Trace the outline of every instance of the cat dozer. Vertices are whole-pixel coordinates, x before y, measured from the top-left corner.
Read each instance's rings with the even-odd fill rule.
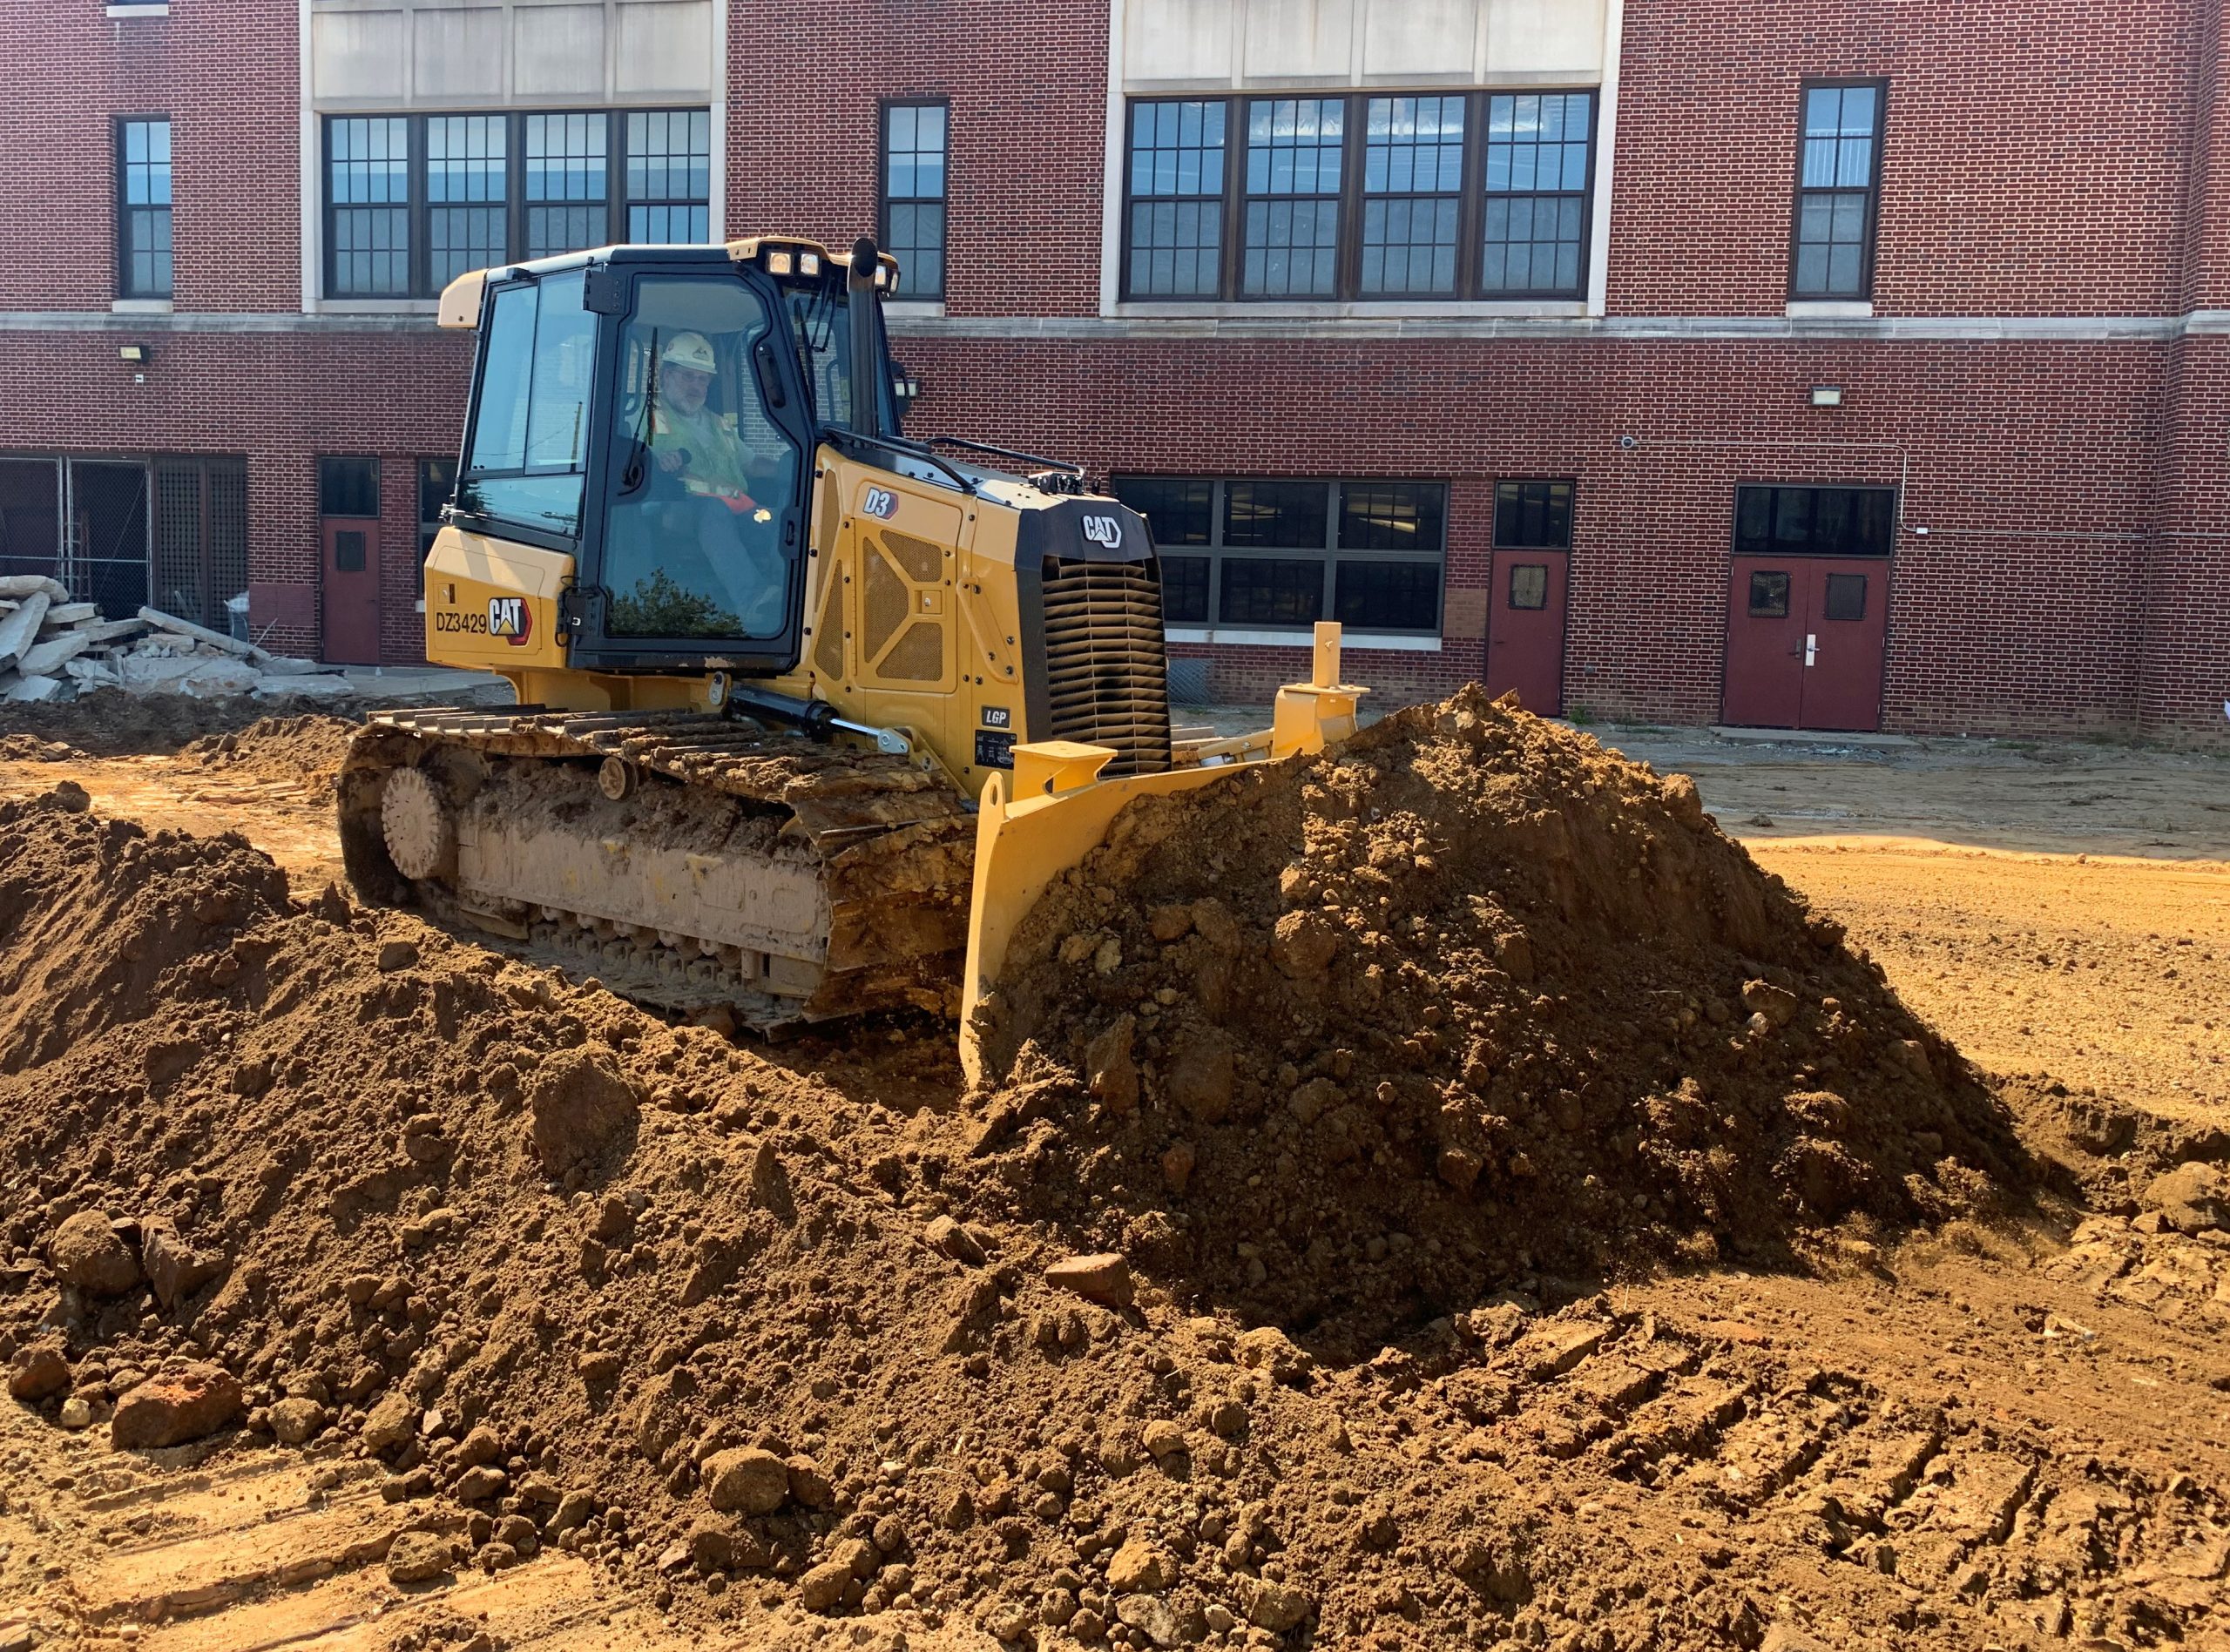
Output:
[[[707,1022],[768,1029],[900,1008],[958,1015],[973,1077],[972,1009],[994,989],[1013,929],[1049,881],[1084,858],[1131,798],[1204,785],[1231,766],[1315,750],[1353,732],[1360,689],[1340,683],[1338,627],[1318,626],[1312,681],[1279,692],[1270,730],[1232,738],[1172,738],[1158,558],[1144,517],[1087,488],[1078,467],[972,442],[902,435],[881,310],[900,273],[865,237],[844,253],[792,237],[699,246],[614,246],[465,274],[443,293],[440,322],[479,335],[456,492],[423,567],[428,658],[508,678],[516,706],[382,712],[355,742],[338,783],[345,864],[361,896],[490,933],[647,1004]]]

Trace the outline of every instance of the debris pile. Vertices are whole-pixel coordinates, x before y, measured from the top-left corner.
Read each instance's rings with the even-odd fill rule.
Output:
[[[1029,1210],[1098,1245],[1134,1249],[1182,1289],[1309,1333],[1340,1358],[1364,1358],[1389,1335],[1468,1306],[1517,1275],[1609,1278],[1672,1261],[1784,1262],[1805,1247],[1965,1211],[2026,1179],[2010,1122],[1958,1055],[1901,1006],[1882,973],[1709,821],[1686,777],[1664,781],[1583,735],[1490,701],[1475,688],[1443,705],[1399,711],[1332,752],[1131,806],[1103,846],[1047,893],[1017,936],[1001,993],[980,1013],[998,1093],[983,1098],[986,1154],[1058,1152],[1076,1176],[1008,1177]]]
[[[177,693],[207,698],[238,695],[339,697],[350,691],[345,676],[310,661],[291,658],[145,606],[131,617],[106,619],[94,603],[73,601],[64,584],[40,576],[0,576],[0,699],[21,703],[65,701],[98,688],[117,688],[133,694]]]

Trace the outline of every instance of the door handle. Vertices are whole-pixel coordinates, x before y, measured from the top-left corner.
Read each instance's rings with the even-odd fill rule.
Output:
[[[1817,640],[1816,633],[1807,633],[1804,646],[1804,664],[1807,668],[1812,668],[1816,663]]]

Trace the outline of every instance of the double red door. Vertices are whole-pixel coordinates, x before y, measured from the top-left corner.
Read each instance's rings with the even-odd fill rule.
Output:
[[[1567,551],[1517,549],[1493,552],[1485,682],[1489,692],[1497,697],[1515,689],[1524,709],[1546,718],[1559,714],[1562,704]]]
[[[1837,732],[1871,732],[1880,727],[1889,563],[1883,559],[1736,556],[1733,561],[1722,717],[1728,725]]]

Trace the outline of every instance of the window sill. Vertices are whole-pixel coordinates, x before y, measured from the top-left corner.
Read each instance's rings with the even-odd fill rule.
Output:
[[[1395,319],[1578,318],[1590,314],[1584,298],[1509,300],[1470,300],[1236,301],[1126,300],[1116,303],[1109,313],[1116,318],[1139,319],[1264,320],[1314,320],[1375,318]]]
[[[321,314],[362,315],[434,315],[438,313],[439,300],[436,299],[323,299],[316,301],[313,313]]]
[[[943,300],[894,299],[886,301],[883,307],[886,317],[893,321],[920,319],[941,319],[946,314],[945,305]]]
[[[1872,301],[1866,300],[1789,300],[1786,307],[1786,315],[1791,319],[1871,319],[1875,314]]]
[[[151,3],[135,3],[128,0],[123,3],[109,3],[104,8],[106,17],[121,19],[166,17],[169,14],[168,0],[156,0]]]
[[[173,314],[173,301],[167,299],[117,299],[111,303],[110,309],[112,314],[126,315],[166,315]]]
[[[1312,645],[1313,635],[1308,631],[1166,626],[1166,641],[1173,644],[1306,649]],[[1440,652],[1443,648],[1443,638],[1409,633],[1375,633],[1350,631],[1341,637],[1344,648],[1396,651]]]

